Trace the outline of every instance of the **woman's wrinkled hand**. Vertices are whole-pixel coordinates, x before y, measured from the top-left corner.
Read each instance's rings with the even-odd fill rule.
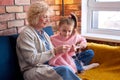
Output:
[[[70,51],[71,46],[69,45],[61,45],[63,46],[55,47],[55,54],[61,53],[65,53],[69,51]]]

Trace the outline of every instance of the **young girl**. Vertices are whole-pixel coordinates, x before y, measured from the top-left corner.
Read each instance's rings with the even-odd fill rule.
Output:
[[[71,13],[70,17],[62,17],[64,18],[60,19],[59,26],[58,31],[59,29],[59,33],[55,34],[56,35],[51,36],[51,40],[54,46],[57,47],[63,45],[68,45],[70,49],[67,52],[67,53],[57,55],[49,61],[49,64],[55,66],[66,65],[70,67],[72,71],[76,72],[74,73],[78,72],[81,72],[85,70],[88,70],[95,67],[99,66],[99,64],[98,63],[94,63],[90,64],[90,62],[92,59],[94,55],[94,54],[93,50],[88,49],[90,50],[81,51],[85,48],[86,48],[87,44],[87,43],[86,39],[76,32],[77,24],[77,19],[75,15],[76,14]]]

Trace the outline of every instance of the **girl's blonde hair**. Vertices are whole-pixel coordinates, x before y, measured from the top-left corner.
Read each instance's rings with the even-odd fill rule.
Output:
[[[50,11],[49,5],[44,1],[38,1],[40,2],[36,2],[32,4],[31,5],[29,9],[27,14],[27,18],[29,25],[34,27],[36,25],[39,23],[39,18],[45,15],[45,14],[48,15],[49,15]]]
[[[72,25],[73,25],[74,28],[73,29],[72,34],[76,33],[76,28],[75,23],[73,19],[69,17],[62,17],[59,22],[58,30],[63,24]]]
[[[73,24],[74,26],[74,20],[70,18],[66,17],[62,17],[60,20],[59,25],[59,27],[64,24],[71,25]]]
[[[65,24],[70,25],[74,25],[73,34],[78,32],[76,31],[78,30],[76,30],[78,26],[78,21],[77,23],[78,20],[76,14],[72,13],[71,13],[69,17],[62,17],[60,20],[58,29],[61,25]]]

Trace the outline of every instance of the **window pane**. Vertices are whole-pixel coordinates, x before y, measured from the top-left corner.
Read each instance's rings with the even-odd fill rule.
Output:
[[[99,29],[97,28],[102,29],[109,29],[120,30],[120,11],[94,11],[93,14],[93,21],[92,19],[93,24],[92,27],[94,28],[96,28]]]
[[[95,0],[98,2],[116,2],[120,1],[120,0]]]

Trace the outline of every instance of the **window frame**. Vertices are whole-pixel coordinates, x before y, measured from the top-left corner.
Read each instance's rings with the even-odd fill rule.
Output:
[[[92,16],[93,18],[92,13],[94,11],[98,11],[96,10],[100,11],[98,10],[103,11],[120,11],[120,2],[94,2],[97,0],[82,0],[82,9],[81,24],[81,35],[82,35],[88,39],[97,40],[103,41],[116,42],[120,43],[120,30],[103,29],[94,29],[90,28],[92,27],[91,20],[92,22]]]

